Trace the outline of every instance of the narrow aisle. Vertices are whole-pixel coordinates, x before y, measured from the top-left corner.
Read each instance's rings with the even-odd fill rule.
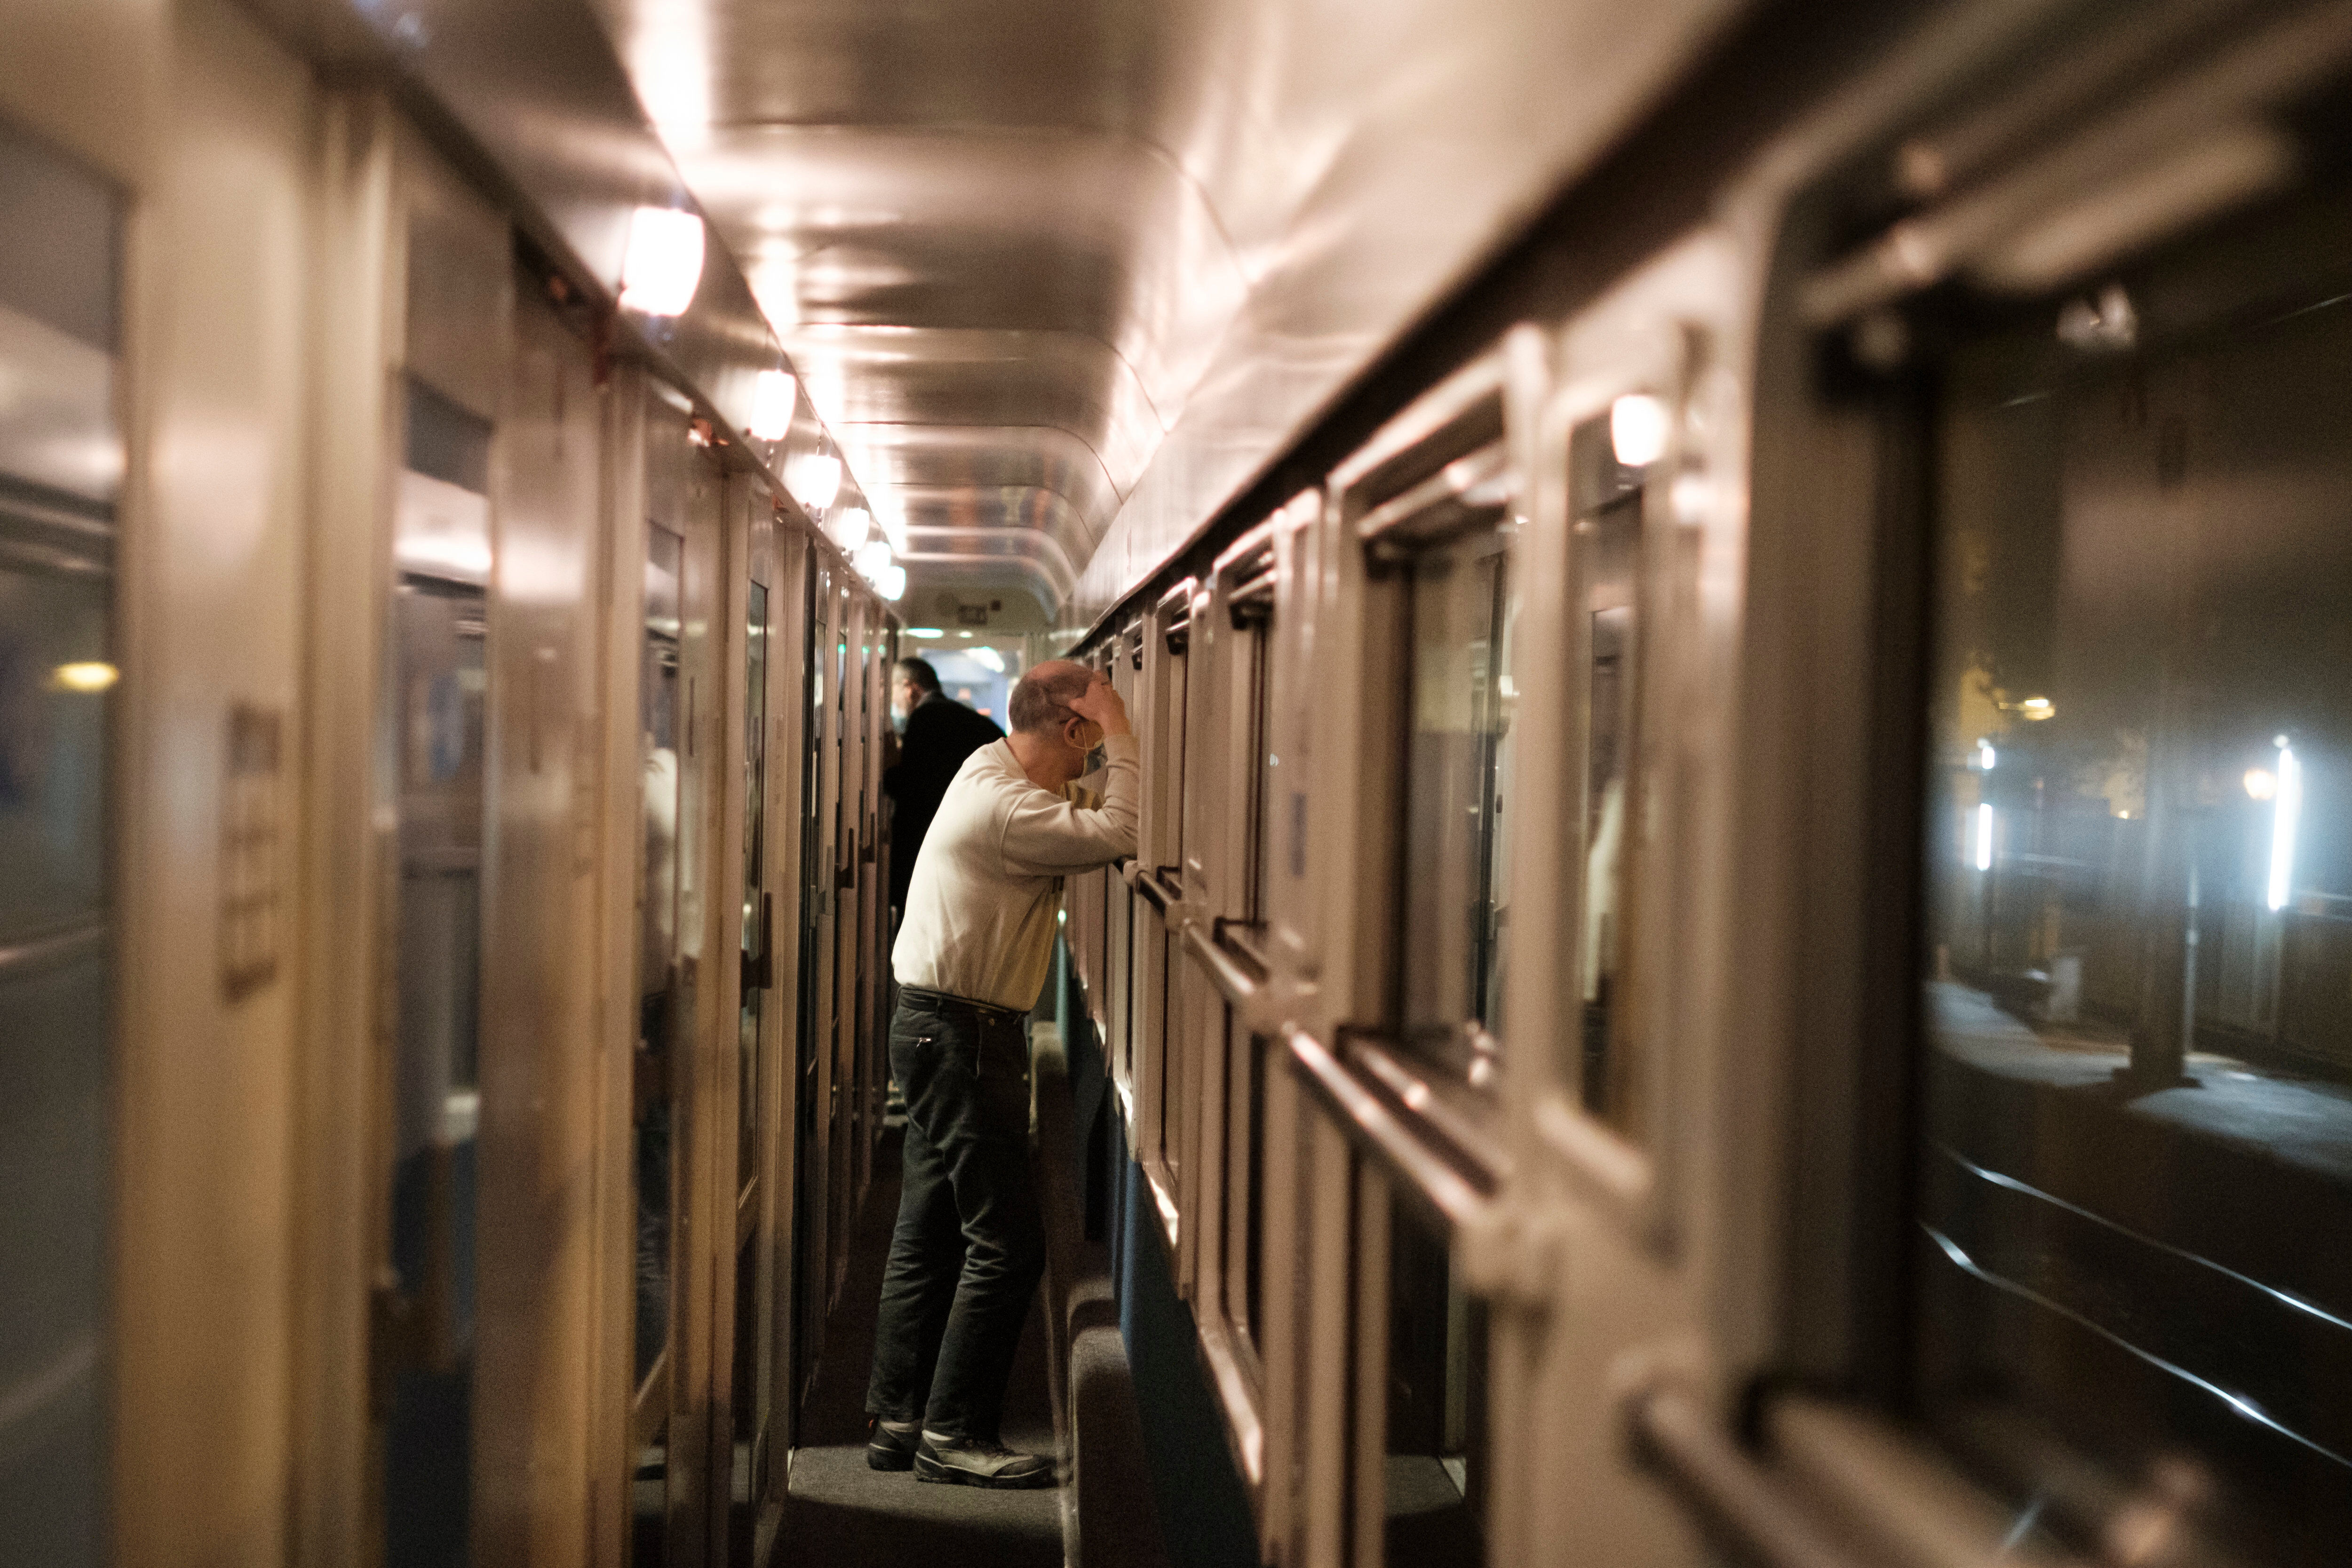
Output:
[[[877,1472],[866,1466],[865,1396],[881,1279],[898,1199],[898,1133],[892,1131],[876,1155],[876,1176],[855,1228],[848,1282],[826,1331],[827,1350],[803,1412],[803,1446],[793,1458],[789,1496],[770,1568],[901,1568],[925,1562],[964,1568],[1059,1568],[1063,1553],[1059,1489],[997,1491],[919,1482],[908,1472]],[[1055,1452],[1041,1308],[1033,1301],[1007,1396],[1003,1439],[1014,1448]]]

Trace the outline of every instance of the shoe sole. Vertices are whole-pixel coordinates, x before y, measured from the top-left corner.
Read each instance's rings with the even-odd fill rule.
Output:
[[[903,1472],[914,1468],[915,1457],[912,1452],[879,1445],[868,1445],[867,1460],[870,1468],[878,1471]]]
[[[912,1463],[918,1481],[968,1486],[990,1489],[1040,1489],[1056,1485],[1055,1472],[1051,1467],[1027,1474],[991,1476],[939,1462],[919,1455]]]

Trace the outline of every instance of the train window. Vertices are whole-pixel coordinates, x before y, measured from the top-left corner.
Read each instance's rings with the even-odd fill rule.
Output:
[[[397,480],[393,552],[400,575],[393,604],[394,710],[397,722],[398,916],[394,965],[400,1004],[396,1027],[390,1258],[408,1318],[420,1331],[386,1368],[392,1393],[385,1426],[386,1552],[395,1561],[414,1561],[447,1546],[446,1532],[462,1531],[466,1509],[445,1455],[464,1453],[470,1437],[466,1402],[471,1358],[481,972],[488,595],[491,563],[489,480],[492,425],[414,375],[405,384],[403,466]]]
[[[1512,697],[1508,536],[1488,527],[1446,547],[1417,552],[1410,574],[1411,696],[1407,737],[1405,879],[1416,905],[1413,925],[1426,939],[1402,944],[1404,1020],[1409,1038],[1454,1036],[1465,1019],[1499,1034],[1506,904],[1499,870],[1507,865],[1502,793]]]
[[[765,825],[768,644],[770,594],[767,584],[755,580],[749,584],[746,626],[746,707],[744,718],[744,900],[741,915],[742,985],[740,990],[738,1184],[748,1193],[759,1165],[759,1130],[761,1093],[759,1072],[760,1042],[766,989],[772,984],[774,900],[765,883]]]
[[[684,539],[665,527],[648,525],[640,691],[643,858],[639,913],[641,1003],[635,1081],[636,1226],[637,1247],[635,1372],[641,1383],[650,1377],[669,1340],[673,1240],[671,1234],[672,1108],[668,1088],[677,1033],[687,1025],[676,1016],[679,1003],[680,767],[685,743],[680,672]]]
[[[1402,579],[1404,640],[1401,896],[1397,902],[1402,1039],[1415,1054],[1454,1068],[1482,1088],[1494,1077],[1501,1017],[1507,916],[1506,781],[1517,674],[1512,666],[1515,605],[1509,477],[1503,443],[1495,441],[1456,459],[1367,519],[1376,557],[1392,563]]]
[[[1633,393],[1616,400],[1608,413],[1580,424],[1570,435],[1569,456],[1573,530],[1580,564],[1573,613],[1581,617],[1585,777],[1579,954],[1582,1012],[1563,1076],[1586,1110],[1622,1132],[1634,1130],[1637,1113],[1637,1058],[1619,1000],[1629,908],[1627,816],[1634,744],[1637,585],[1646,468],[1661,452],[1666,414],[1661,399]]]
[[[1485,1304],[1464,1289],[1444,1237],[1432,1227],[1415,1205],[1396,1196],[1391,1200],[1387,1321],[1389,1349],[1386,1393],[1385,1562],[1401,1568],[1466,1568],[1485,1561],[1483,1521],[1487,1484],[1486,1387],[1486,1342]]]
[[[121,205],[115,193],[45,147],[0,127],[0,1081],[7,1085],[0,1181],[10,1198],[0,1228],[0,1489],[12,1554],[49,1564],[97,1564],[105,1554],[107,1408],[105,1285],[110,1238],[108,1087],[111,1053],[108,805],[113,766],[108,737],[114,698],[113,543],[123,449],[116,421]]]
[[[1934,591],[1928,692],[1918,1285],[1913,1347],[1921,1405],[1939,1430],[2030,1506],[2082,1520],[2107,1495],[2224,1539],[2242,1561],[2337,1563],[2352,1521],[2352,698],[2341,675],[2352,648],[2352,217],[2343,185],[2052,300],[1954,301],[1933,435]],[[2087,1454],[2095,1467],[2029,1457]]]

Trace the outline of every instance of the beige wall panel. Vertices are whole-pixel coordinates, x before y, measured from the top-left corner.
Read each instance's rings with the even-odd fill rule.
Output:
[[[296,1193],[293,1449],[297,1474],[289,1557],[305,1564],[358,1562],[370,1522],[368,1297],[386,1199],[374,1152],[375,1065],[391,963],[380,952],[390,833],[374,810],[385,790],[375,775],[378,690],[389,568],[387,488],[394,455],[387,363],[399,331],[395,279],[401,264],[394,212],[394,119],[384,99],[361,93],[324,105],[314,343],[337,345],[339,353],[312,356],[316,407],[311,545],[307,577],[300,943],[305,955],[293,1179]]]
[[[281,1559],[289,1505],[289,1342],[293,1222],[288,1177],[294,1073],[292,956],[287,942],[299,723],[299,599],[303,579],[306,275],[315,110],[309,76],[223,0],[193,0],[176,9],[169,87],[154,102],[165,132],[131,232],[129,342],[133,470],[124,531],[123,920],[126,952],[120,1074],[116,1521],[118,1559],[141,1564],[268,1563]],[[221,943],[225,822],[234,805],[260,837],[251,845],[257,885],[278,899],[247,933],[276,968],[255,963],[237,995],[225,987]],[[241,708],[277,731],[277,766],[227,781],[231,712]]]
[[[135,190],[146,184],[158,132],[173,122],[174,110],[163,97],[173,9],[168,0],[12,0],[0,9],[0,112]]]

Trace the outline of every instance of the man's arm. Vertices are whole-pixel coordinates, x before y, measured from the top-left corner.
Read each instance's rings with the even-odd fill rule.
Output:
[[[1108,761],[1102,772],[1103,799],[1100,807],[1087,808],[1033,786],[1008,811],[1000,843],[1007,868],[1017,873],[1055,875],[1102,866],[1136,851],[1139,821],[1139,744],[1131,734],[1108,735],[1104,743]]]

